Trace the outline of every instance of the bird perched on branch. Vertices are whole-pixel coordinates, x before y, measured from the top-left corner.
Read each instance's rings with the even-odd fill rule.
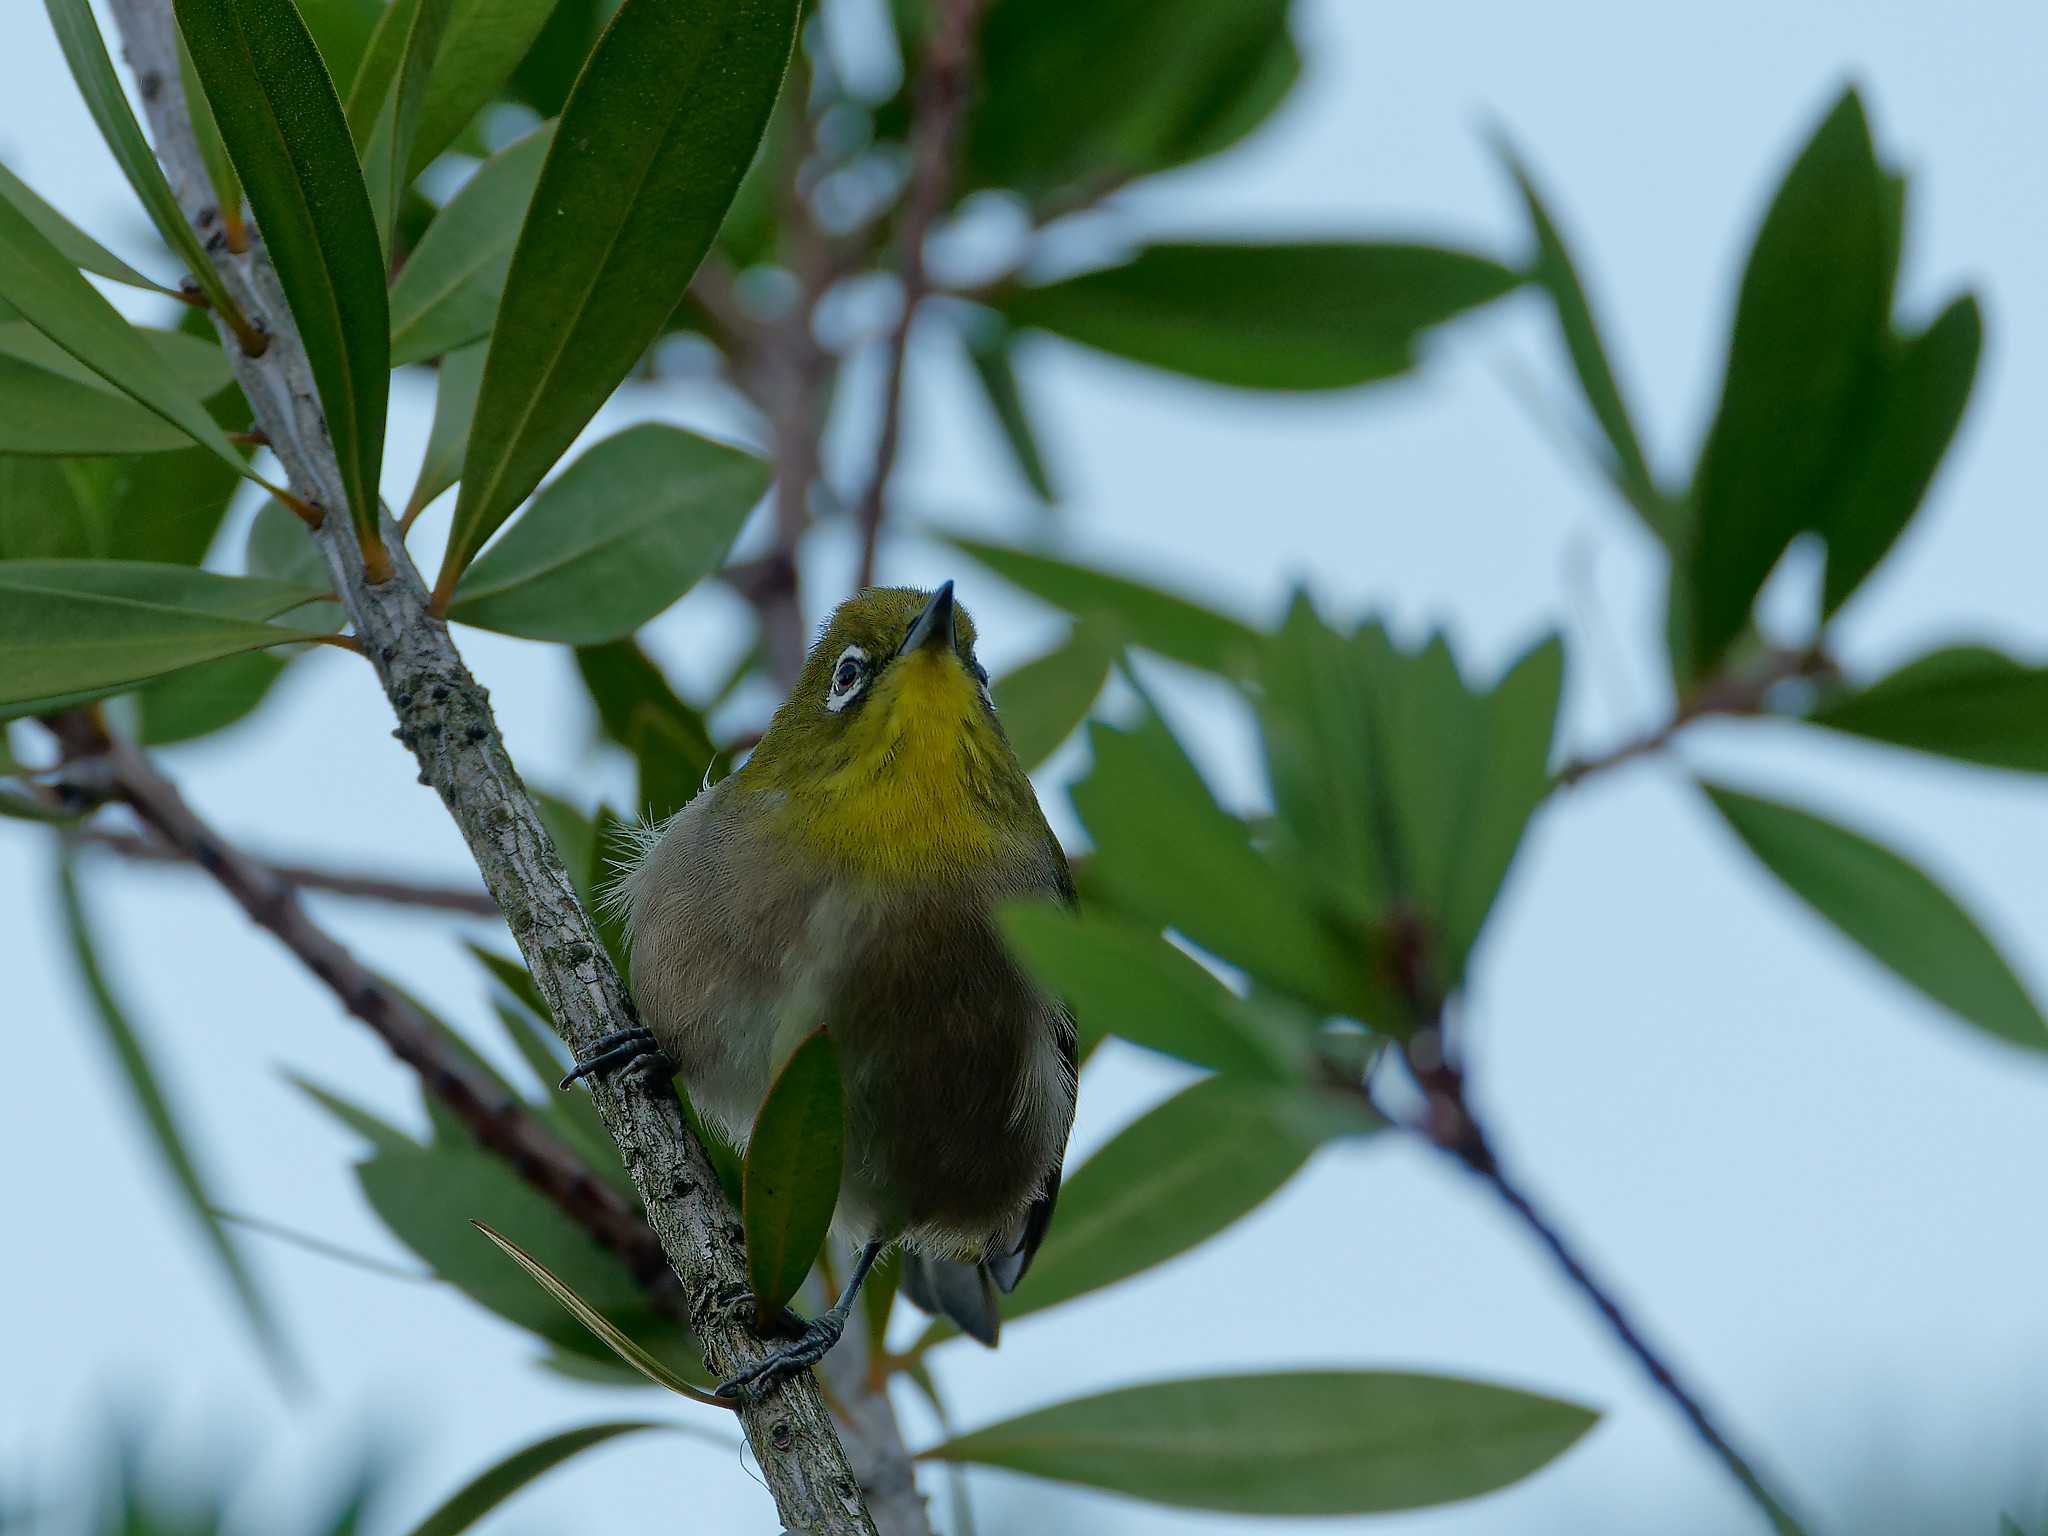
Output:
[[[846,1292],[799,1337],[720,1389],[736,1392],[814,1363],[838,1340],[867,1271],[892,1244],[904,1244],[903,1288],[913,1301],[993,1345],[999,1321],[995,1291],[1013,1288],[1030,1262],[1051,1217],[1075,1101],[1074,1023],[1007,953],[994,920],[998,904],[1022,896],[1074,901],[1067,863],[996,715],[970,621],[947,582],[935,591],[869,588],[840,605],[748,762],[649,833],[614,893],[626,916],[633,990],[643,1027],[603,1042],[577,1073],[666,1056],[701,1112],[743,1144],[777,1068],[797,1042],[822,1023],[837,1047],[845,1092],[845,1168],[833,1231],[860,1248]]]

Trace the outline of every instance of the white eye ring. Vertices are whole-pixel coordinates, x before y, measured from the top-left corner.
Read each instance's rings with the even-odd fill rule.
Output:
[[[856,645],[849,645],[840,655],[835,662],[825,702],[828,711],[836,713],[842,710],[860,694],[868,681],[867,654],[864,649]],[[854,675],[842,683],[849,661],[855,664]]]

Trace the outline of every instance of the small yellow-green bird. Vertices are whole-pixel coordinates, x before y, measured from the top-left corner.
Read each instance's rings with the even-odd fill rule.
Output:
[[[747,763],[648,833],[614,893],[626,916],[633,990],[643,1028],[606,1040],[577,1073],[667,1057],[702,1112],[743,1145],[780,1061],[821,1023],[837,1045],[845,1092],[844,1176],[833,1231],[860,1248],[846,1292],[798,1337],[719,1390],[734,1394],[812,1364],[838,1341],[865,1275],[891,1244],[904,1245],[903,1289],[915,1302],[992,1345],[999,1321],[994,1287],[1014,1288],[1043,1238],[1052,1212],[1076,1097],[1074,1022],[1005,950],[994,916],[1000,902],[1024,896],[1073,903],[1068,864],[1002,727],[974,647],[975,629],[947,583],[934,590],[868,588],[840,605]]]

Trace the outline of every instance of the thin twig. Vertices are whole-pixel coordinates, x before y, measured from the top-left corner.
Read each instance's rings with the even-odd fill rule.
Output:
[[[909,139],[913,168],[899,226],[901,309],[890,343],[882,416],[871,475],[854,512],[862,543],[857,587],[872,585],[889,484],[899,450],[909,344],[918,309],[930,290],[924,249],[932,227],[952,196],[966,109],[972,90],[982,0],[941,0],[918,80]]]
[[[480,885],[471,887],[415,882],[251,858],[250,862],[295,891],[311,891],[395,905],[443,910],[460,914],[493,917],[500,915],[495,900]],[[81,827],[71,834],[80,840],[137,862],[185,864],[189,856],[160,840],[107,828]]]

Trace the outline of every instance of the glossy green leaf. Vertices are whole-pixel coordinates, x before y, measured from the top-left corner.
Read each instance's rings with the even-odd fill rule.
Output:
[[[411,1531],[410,1536],[459,1536],[530,1484],[581,1452],[626,1435],[652,1430],[691,1432],[693,1427],[643,1420],[596,1423],[558,1432],[512,1452],[473,1478]]]
[[[1008,327],[992,316],[986,316],[987,324],[964,321],[961,330],[964,349],[1020,475],[1036,496],[1049,503],[1057,499],[1015,370],[1013,339]]]
[[[1998,651],[1963,645],[1930,652],[1865,688],[1843,691],[1826,699],[1806,716],[1811,723],[1880,742],[1968,762],[2029,772],[2048,772],[2048,669],[2024,666]]]
[[[1524,163],[1504,137],[1496,144],[1521,196],[1538,247],[1531,277],[1547,294],[1585,400],[1613,455],[1606,468],[1622,495],[1658,539],[1668,545],[1676,535],[1671,512],[1650,468],[1572,256]]]
[[[7,202],[58,250],[68,265],[129,286],[165,293],[175,291],[147,277],[80,230],[0,162],[0,202]]]
[[[58,901],[75,965],[93,1006],[92,1013],[153,1143],[157,1156],[213,1254],[264,1354],[280,1372],[290,1377],[296,1371],[274,1313],[215,1212],[215,1204],[146,1049],[103,972],[77,885],[72,856],[67,848],[58,861]]]
[[[315,634],[260,621],[309,600],[309,589],[291,584],[213,575],[186,567],[114,561],[14,561],[0,564],[0,703],[15,703],[132,683],[229,655],[311,637]]]
[[[1335,242],[1286,244],[1162,243],[1146,247],[1128,263],[1005,295],[1000,307],[1013,323],[1045,330],[1133,361],[1221,384],[1257,389],[1314,390],[1343,388],[1400,375],[1413,366],[1415,343],[1426,330],[1510,292],[1521,279],[1486,257],[1426,246]]]
[[[134,333],[154,353],[180,391],[191,399],[204,401],[220,395],[222,411],[235,402],[223,394],[234,387],[233,373],[219,345],[210,335],[202,338],[173,331],[137,328]],[[0,324],[0,354],[110,393],[114,392],[104,378],[31,324],[19,321]],[[190,446],[190,440],[181,436],[181,446]]]
[[[1564,1401],[1462,1379],[1387,1372],[1308,1371],[1158,1382],[1055,1405],[948,1441],[924,1455],[989,1465],[1183,1507],[1272,1515],[1339,1515],[1419,1508],[1474,1497],[1515,1483],[1569,1450],[1598,1420],[1595,1411]]]
[[[424,457],[406,509],[408,516],[417,514],[458,481],[483,370],[485,348],[478,343],[447,354],[438,367],[435,409]]]
[[[1747,624],[1758,591],[1794,537],[1827,505],[1854,450],[1887,327],[1896,250],[1895,206],[1854,91],[1839,100],[1791,167],[1763,220],[1742,279],[1718,410],[1700,455],[1693,488],[1689,548],[1682,563],[1688,577],[1689,667],[1696,676],[1714,667]]]
[[[2048,1022],[2002,955],[1955,899],[1911,863],[1871,840],[1800,809],[1710,784],[1703,786],[1721,815],[1773,874],[1831,924],[1903,980],[1962,1019],[1999,1038],[2037,1050],[2048,1050]]]
[[[364,179],[383,250],[388,254],[400,203],[412,179],[409,170],[430,79],[453,0],[394,0],[382,14],[348,94],[344,116],[360,158]]]
[[[798,1291],[815,1262],[832,1220],[840,1188],[844,1137],[844,1104],[837,1048],[823,1029],[808,1036],[781,1066],[757,1115],[744,1157],[742,1217],[757,1323],[768,1328]]]
[[[411,180],[454,141],[503,86],[516,65],[529,52],[555,7],[556,0],[454,0],[420,117],[406,179]]]
[[[710,737],[702,713],[679,696],[656,665],[633,639],[576,649],[575,657],[586,687],[597,709],[602,733],[631,752],[638,768],[637,807],[644,817],[657,822],[681,809],[713,775],[722,756]]]
[[[624,0],[605,31],[564,108],[513,257],[500,307],[518,322],[495,329],[437,592],[445,599],[482,545],[540,481],[660,333],[681,299],[755,153],[778,93],[794,41],[799,0],[735,0],[719,7],[677,6],[662,0]]]
[[[219,314],[239,316],[239,311],[186,218],[153,151],[133,113],[87,0],[45,0],[45,7],[74,80],[106,144],[157,231]]]
[[[31,325],[88,368],[233,466],[238,474],[248,469],[202,404],[187,391],[145,334],[132,327],[13,203],[0,198],[0,293]]]
[[[514,247],[554,134],[553,124],[543,124],[499,152],[477,169],[436,216],[390,289],[393,366],[423,361],[488,337],[496,317]]]
[[[1115,651],[1092,626],[1078,622],[1059,646],[996,679],[991,689],[1004,730],[1026,771],[1038,769],[1078,728],[1105,687]]]
[[[770,468],[749,454],[668,425],[638,425],[593,445],[542,491],[515,524],[467,570],[448,611],[450,619],[525,637],[588,645],[621,638],[662,612],[722,564],[744,520],[768,488]]]
[[[1292,1076],[1307,1042],[1287,1039],[1193,959],[1156,932],[1135,928],[1097,914],[1074,915],[1042,902],[1016,902],[1001,909],[1001,925],[1006,942],[1047,988],[1067,1002],[1076,1018],[1100,1022],[1100,1029],[1152,1050],[1219,1071],[1273,1078]]]
[[[1832,616],[1887,554],[1920,505],[1959,426],[1973,386],[1982,343],[1982,321],[1974,296],[1966,295],[1952,302],[1925,331],[1890,343],[1879,370],[1883,397],[1868,413],[1868,437],[1855,469],[1843,477],[1841,494],[1822,511],[1818,526],[1828,546],[1822,612]]]
[[[1198,669],[1231,675],[1242,671],[1255,656],[1261,641],[1255,630],[1237,620],[1139,582],[1046,555],[961,536],[946,541],[1008,582],[1083,620],[1093,620],[1102,636],[1133,643]]]
[[[384,265],[373,214],[341,105],[317,47],[291,0],[177,0],[176,14],[304,344],[358,537],[368,546],[380,546],[378,490],[389,383],[389,328]]]

